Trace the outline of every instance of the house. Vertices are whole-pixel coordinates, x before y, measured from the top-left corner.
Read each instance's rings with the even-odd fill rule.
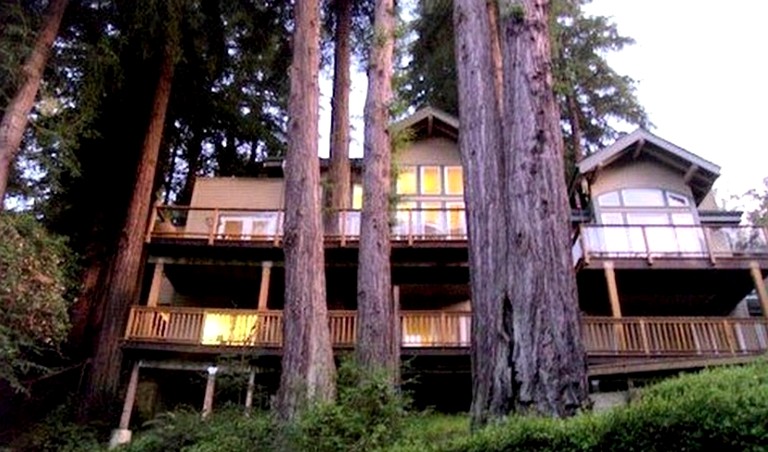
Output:
[[[571,188],[573,208],[573,260],[577,277],[584,338],[592,380],[749,360],[768,349],[768,322],[763,315],[751,317],[743,300],[756,286],[763,314],[768,313],[768,300],[763,279],[768,275],[768,229],[739,226],[740,214],[718,210],[710,190],[720,171],[719,167],[642,129],[621,137],[614,144],[580,161]],[[244,404],[250,408],[261,393],[255,387],[276,388],[282,339],[281,315],[284,287],[282,240],[283,179],[279,162],[266,163],[263,178],[198,178],[190,206],[156,206],[146,237],[148,256],[142,294],[130,311],[123,345],[126,365],[133,369],[121,428],[127,428],[135,400],[144,411],[161,402],[168,406],[191,395],[210,412],[217,375],[224,370],[244,372],[248,379]],[[414,141],[397,156],[396,204],[392,227],[392,296],[398,310],[401,353],[422,380],[422,403],[445,403],[445,396],[430,393],[430,381],[462,388],[451,395],[454,408],[469,405],[470,294],[461,163],[457,145],[458,120],[428,107],[392,127],[411,129]],[[356,268],[361,196],[359,166],[353,165],[353,209],[339,213],[342,225],[337,234],[325,236],[326,272],[331,338],[336,351],[352,350],[355,339]],[[201,373],[207,374],[205,391],[186,380]]]

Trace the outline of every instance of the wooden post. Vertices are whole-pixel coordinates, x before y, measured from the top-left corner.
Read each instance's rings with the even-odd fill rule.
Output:
[[[215,380],[218,369],[216,366],[212,366],[207,369],[208,374],[203,404],[202,414],[201,416],[204,420],[209,416],[212,411],[215,388]]]
[[[156,307],[158,303],[162,284],[162,280],[164,275],[164,263],[160,261],[154,264],[155,265],[149,293],[148,297],[147,306],[152,307]]]
[[[256,369],[252,366],[249,371],[249,376],[246,396],[245,403],[245,415],[248,416],[250,415],[252,408],[253,401],[253,397],[255,390],[255,377]]]
[[[620,318],[622,317],[615,275],[614,264],[612,261],[605,261],[603,265],[607,284],[609,301],[610,301],[612,316],[615,318]]]
[[[716,259],[715,252],[712,241],[711,232],[709,227],[702,227],[705,243],[707,249],[709,258],[712,265],[716,265]]]
[[[750,261],[750,270],[756,289],[761,305],[764,317],[768,318],[768,291],[765,284],[760,267],[757,261]]]
[[[603,265],[607,284],[609,301],[611,306],[612,317],[616,319],[621,319],[622,315],[621,310],[615,275],[614,264],[612,261],[605,261]],[[617,339],[619,350],[623,350],[626,348],[623,324],[619,323],[616,323],[614,328]]]
[[[158,211],[160,207],[160,200],[157,200],[153,206],[150,211],[150,217],[149,221],[147,225],[145,237],[145,243],[151,243],[151,236],[155,226],[157,219]]]
[[[209,245],[213,245],[217,232],[219,224],[220,216],[219,210],[217,207],[214,211],[214,216],[212,220],[212,224],[211,224],[209,233],[208,242]]]
[[[273,264],[271,261],[264,261],[262,264],[262,271],[260,288],[258,302],[258,310],[261,311],[267,310],[267,306],[271,273],[271,269]]]
[[[127,430],[130,424],[130,420],[133,409],[138,385],[140,362],[136,362],[133,366],[130,377],[123,408],[119,424],[119,429],[123,430]]]

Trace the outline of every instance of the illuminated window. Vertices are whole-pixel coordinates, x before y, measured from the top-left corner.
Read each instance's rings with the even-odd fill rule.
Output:
[[[442,193],[441,180],[440,167],[434,166],[425,166],[421,168],[421,194],[432,195],[438,195]]]
[[[203,331],[201,339],[201,343],[205,345],[210,345],[245,344],[251,342],[256,329],[257,321],[257,315],[238,315],[219,313],[205,313],[203,323]]]
[[[449,166],[445,168],[445,186],[446,194],[451,195],[459,195],[463,194],[463,177],[462,168],[459,166]]]
[[[398,194],[417,194],[417,171],[415,166],[406,166],[401,168],[400,168],[397,179],[397,183],[396,190]]]
[[[362,208],[363,196],[363,190],[361,184],[353,184],[352,191],[352,209],[359,210]]]
[[[465,235],[466,233],[464,202],[448,202],[446,205],[448,220],[448,226],[449,232],[453,235]]]

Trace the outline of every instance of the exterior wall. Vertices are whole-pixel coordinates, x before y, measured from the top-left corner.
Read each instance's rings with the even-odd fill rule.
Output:
[[[283,178],[198,178],[195,185],[191,202],[191,207],[214,208],[212,207],[225,208],[264,209],[274,210],[283,208],[284,182]]]
[[[690,188],[683,180],[683,175],[660,163],[649,160],[637,159],[639,160],[622,160],[599,171],[596,179],[591,185],[591,195],[593,199],[604,193],[626,188],[658,188],[673,191],[684,195],[693,201],[693,194]]]
[[[457,143],[445,138],[430,138],[414,142],[406,149],[402,150],[396,157],[396,163],[400,165],[460,165],[461,161]]]
[[[723,210],[717,203],[713,193],[709,192],[704,198],[698,206],[700,210],[706,210],[710,211],[719,210]]]
[[[192,208],[249,209],[278,210],[283,209],[284,195],[284,178],[198,178],[195,185],[191,202]],[[213,210],[191,210],[187,219],[186,232],[207,235],[213,218]]]

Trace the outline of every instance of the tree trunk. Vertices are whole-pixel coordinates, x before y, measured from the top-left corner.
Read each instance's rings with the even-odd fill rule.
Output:
[[[188,170],[183,187],[179,193],[176,205],[190,205],[195,184],[200,165],[200,159],[203,143],[203,135],[201,130],[193,132],[193,137],[189,140],[186,154],[188,166]]]
[[[18,152],[28,120],[28,116],[33,106],[42,78],[44,69],[53,43],[58,33],[68,0],[51,0],[40,33],[37,37],[30,55],[21,69],[24,78],[14,97],[6,108],[0,124],[0,211],[3,211],[3,201],[6,190],[11,166]]]
[[[359,363],[365,368],[372,371],[385,371],[394,381],[400,357],[395,353],[393,327],[395,321],[391,284],[390,254],[389,197],[391,189],[391,145],[388,130],[390,104],[392,100],[392,76],[394,41],[394,9],[393,0],[376,0],[374,15],[374,36],[370,57],[368,75],[368,89],[365,107],[365,126],[363,196],[357,289],[358,315],[357,344],[356,352]]]
[[[138,166],[134,189],[126,218],[119,240],[110,280],[103,303],[104,309],[103,319],[90,375],[86,387],[86,400],[85,406],[88,413],[96,413],[114,406],[120,379],[121,356],[119,341],[124,332],[125,324],[131,304],[136,302],[139,282],[145,231],[149,214],[160,146],[175,66],[173,52],[169,45],[165,50],[162,59],[148,127],[142,147],[141,158]]]
[[[575,98],[576,93],[572,92],[566,96],[568,120],[571,131],[571,144],[573,155],[573,163],[579,163],[585,156],[582,143],[583,136],[581,128],[580,117],[579,119],[580,109]]]
[[[499,25],[498,0],[486,0],[486,6],[488,14],[488,24],[490,32],[488,34],[490,39],[491,53],[491,57],[493,65],[494,83],[499,114],[503,114],[503,66],[501,54],[501,48],[499,32]]]
[[[506,245],[501,225],[506,223],[501,202],[501,183],[503,164],[500,158],[502,142],[492,50],[488,44],[491,40],[488,12],[483,0],[455,0],[454,7],[459,104],[461,117],[459,137],[464,176],[464,189],[467,206],[468,245],[472,300],[472,334],[471,351],[473,382],[471,414],[473,426],[485,424],[489,417],[501,417],[509,411],[512,386],[511,346],[507,318],[511,307],[505,291],[505,273]]]
[[[318,82],[319,60],[319,8],[317,0],[303,0],[295,2],[294,17],[293,53],[290,80],[291,85],[288,111],[289,121],[288,146],[285,164],[285,219],[284,223],[285,283],[285,303],[283,313],[283,334],[284,339],[281,379],[276,402],[279,416],[284,421],[294,420],[310,403],[331,400],[335,394],[335,370],[329,332],[326,301],[323,238],[320,208],[320,183],[318,153],[318,141],[319,87]]]
[[[563,147],[557,107],[554,99],[548,24],[549,0],[522,0],[514,10],[502,19],[504,75],[505,111],[502,121],[506,167],[503,194],[507,216],[507,285],[512,303],[513,351],[514,366],[513,385],[516,411],[552,416],[572,415],[587,402],[586,358],[581,339],[576,283],[570,253],[570,213],[563,173]]]
[[[334,0],[336,20],[334,61],[334,80],[332,100],[330,150],[330,167],[325,196],[325,233],[330,234],[341,234],[339,211],[350,208],[351,192],[349,149],[350,131],[349,106],[350,76],[351,44],[350,33],[352,17],[351,4],[352,0]]]

